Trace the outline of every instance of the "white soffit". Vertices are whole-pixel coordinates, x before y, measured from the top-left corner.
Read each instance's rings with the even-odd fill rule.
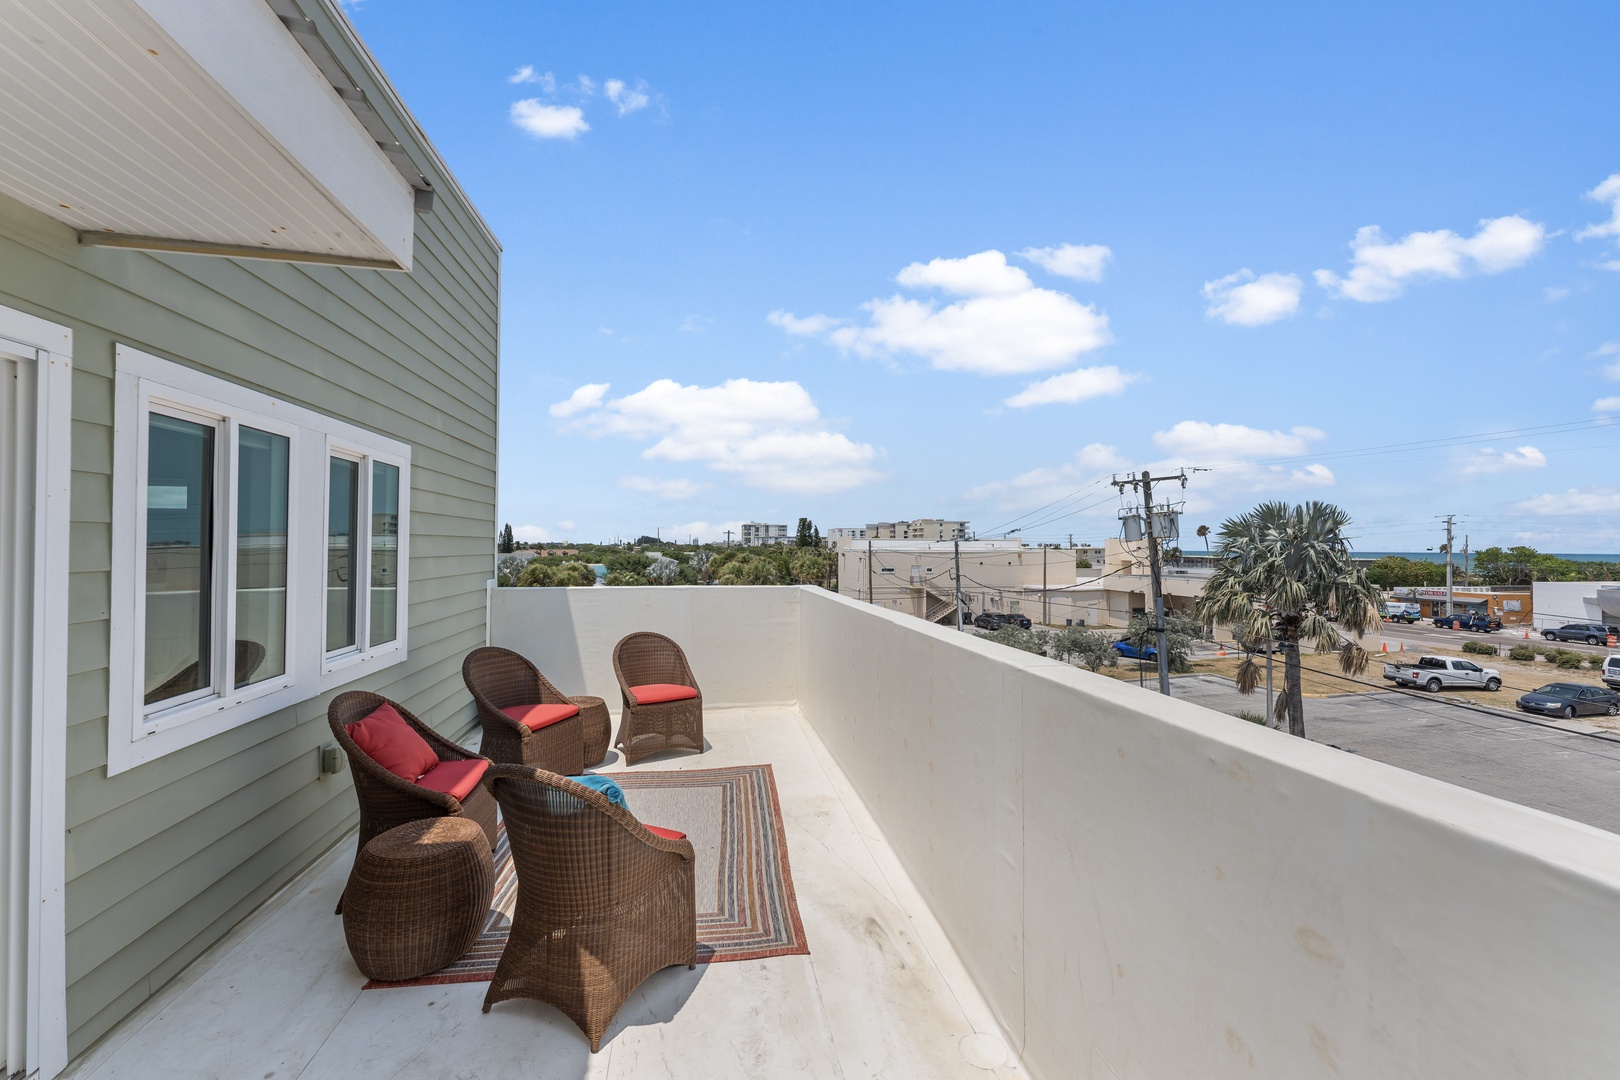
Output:
[[[0,0],[0,191],[76,229],[85,243],[410,269],[415,193],[265,0]]]

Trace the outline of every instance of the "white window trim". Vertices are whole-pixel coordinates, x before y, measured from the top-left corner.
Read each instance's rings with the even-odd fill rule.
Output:
[[[321,605],[322,691],[358,678],[365,673],[396,663],[404,658],[407,615],[408,574],[406,568],[409,503],[409,457],[397,455],[375,447],[364,447],[351,440],[329,436],[326,441],[326,458],[341,457],[358,461],[357,519],[360,535],[356,542],[357,559],[351,573],[356,581],[368,584],[356,596],[356,640],[368,643],[364,649],[357,646],[335,651],[325,651],[325,565],[323,561]],[[401,571],[396,587],[396,638],[380,645],[370,645],[370,589],[372,544],[371,511],[374,461],[399,468],[398,516],[401,525],[397,560]],[[330,533],[330,499],[322,503],[323,539]]]
[[[26,364],[32,358],[36,453],[34,484],[33,575],[34,584],[31,652],[29,793],[24,820],[7,822],[15,839],[27,838],[28,953],[23,981],[25,1016],[23,1072],[52,1078],[68,1065],[65,932],[66,736],[67,709],[71,463],[72,335],[70,328],[6,307],[0,307],[0,337],[24,347],[20,354]]]
[[[247,723],[407,658],[410,450],[409,445],[119,343],[115,353],[115,463],[129,463],[114,481],[108,774],[117,774]],[[284,674],[238,689],[225,685],[213,693],[148,713],[144,705],[144,541],[147,414],[154,407],[160,412],[216,419],[220,424],[215,453],[216,536],[213,644],[217,657],[234,655],[235,592],[226,586],[235,563],[236,477],[239,426],[247,426],[290,437],[288,508],[288,588]],[[400,467],[399,634],[397,641],[365,653],[329,658],[325,655],[326,463],[331,447]]]

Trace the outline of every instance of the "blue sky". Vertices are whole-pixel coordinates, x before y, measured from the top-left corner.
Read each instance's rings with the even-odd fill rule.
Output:
[[[1351,511],[1362,549],[1415,549],[1438,543],[1437,515],[1456,513],[1475,547],[1522,542],[1558,551],[1620,551],[1620,433],[1603,420],[1620,402],[1620,5],[1221,5],[578,5],[364,0],[350,15],[504,245],[500,518],[533,539],[717,535],[738,521],[814,519],[821,528],[926,516],[969,519],[981,533],[1022,523],[1030,540],[1099,540],[1117,531],[1112,472],[1200,465],[1184,493],[1189,524],[1218,522],[1266,498],[1327,498]]]

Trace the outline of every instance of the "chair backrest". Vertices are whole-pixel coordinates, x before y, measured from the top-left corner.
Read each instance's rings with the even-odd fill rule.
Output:
[[[555,917],[566,920],[599,914],[603,898],[617,887],[628,885],[635,866],[646,863],[647,845],[636,834],[634,816],[612,804],[601,794],[553,773],[517,765],[494,764],[488,771],[490,789],[501,809],[520,889]]]
[[[613,655],[615,672],[623,686],[629,686],[662,683],[696,686],[695,680],[683,651],[678,644],[666,636],[652,632],[635,632],[624,637],[616,644]]]
[[[500,647],[487,646],[472,650],[464,660],[462,673],[465,684],[481,708],[498,710],[521,704],[554,703],[561,697],[533,664],[520,654]],[[552,700],[546,701],[548,689]]]

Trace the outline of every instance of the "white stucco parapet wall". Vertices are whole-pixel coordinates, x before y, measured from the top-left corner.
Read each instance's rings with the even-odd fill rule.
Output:
[[[600,693],[617,712],[611,644],[632,629],[658,629],[682,642],[712,705],[796,700],[922,891],[1034,1077],[1620,1076],[1620,933],[1620,837],[1328,748],[811,588],[693,588],[496,590],[491,599],[491,640],[529,655],[567,692]]]

